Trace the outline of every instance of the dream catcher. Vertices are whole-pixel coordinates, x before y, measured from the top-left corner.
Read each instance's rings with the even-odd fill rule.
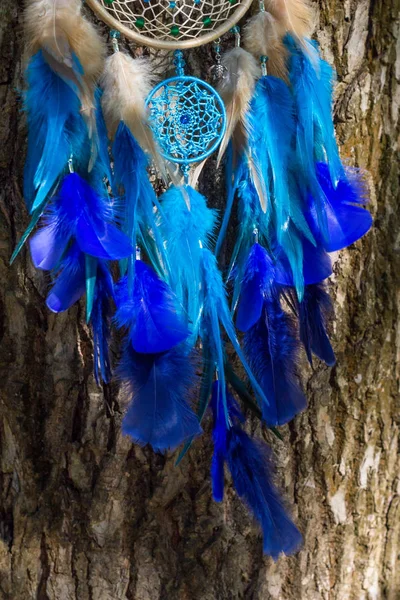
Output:
[[[112,369],[108,348],[112,323],[126,334],[116,372],[128,408],[121,428],[133,441],[161,452],[181,447],[180,462],[201,430],[205,416],[213,416],[212,490],[215,501],[223,501],[226,464],[236,491],[262,526],[265,552],[275,558],[298,550],[302,537],[288,515],[273,484],[268,448],[248,435],[238,398],[279,436],[275,427],[287,423],[307,406],[298,375],[301,346],[312,365],[314,355],[331,366],[336,362],[327,331],[332,308],[324,282],[332,272],[329,253],[348,246],[367,232],[372,220],[366,208],[367,190],[361,173],[342,164],[335,140],[332,118],[333,73],[310,38],[312,17],[309,7],[301,0],[265,0],[241,32],[237,24],[251,4],[250,0],[173,0],[89,0],[90,7],[111,27],[112,55],[105,59],[102,40],[82,14],[79,0],[30,0],[26,13],[28,55],[25,102],[29,131],[23,193],[32,219],[14,253],[13,261],[28,236],[34,266],[50,272],[52,284],[46,303],[53,312],[65,311],[85,294],[87,320],[93,333],[95,375],[98,383],[110,381]],[[195,186],[207,158],[215,151],[226,175],[226,210],[219,216]],[[174,51],[175,75],[157,84],[151,62],[146,58],[135,59],[120,48],[120,33],[139,44]],[[216,59],[209,83],[186,74],[183,50],[213,41]],[[221,272],[218,262],[233,208],[237,211],[239,225],[232,255]],[[232,345],[247,377],[246,383],[237,376],[226,351],[226,343]],[[219,38],[231,29],[235,44],[221,58]],[[151,166],[163,181],[166,191],[158,198],[149,177]],[[228,280],[233,290],[231,306],[224,286]],[[118,261],[119,278],[115,283],[112,261]],[[244,333],[240,343],[237,330]]]

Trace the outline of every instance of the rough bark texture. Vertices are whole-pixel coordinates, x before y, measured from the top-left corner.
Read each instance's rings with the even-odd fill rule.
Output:
[[[307,378],[309,410],[283,429],[283,443],[268,433],[264,434],[276,452],[278,468],[277,479],[294,509],[296,521],[305,535],[304,549],[297,555],[274,562],[263,556],[260,533],[230,489],[223,506],[212,503],[208,476],[211,451],[209,435],[205,435],[178,469],[172,459],[135,447],[120,435],[121,410],[115,388],[97,389],[92,378],[91,340],[83,320],[83,306],[76,306],[66,314],[54,316],[45,309],[46,277],[34,271],[25,251],[12,268],[8,264],[11,252],[28,221],[21,193],[21,177],[27,131],[20,113],[22,34],[20,1],[4,0],[1,5],[0,120],[0,267],[1,397],[0,446],[0,597],[5,600],[177,600],[190,599],[371,600],[400,598],[400,553],[399,458],[399,413],[398,372],[400,344],[399,297],[399,113],[400,91],[399,0],[320,0],[317,34],[325,56],[336,66],[339,80],[335,116],[343,156],[371,171],[377,193],[370,206],[375,218],[374,230],[362,241],[339,255],[331,288],[336,301],[336,322],[334,338],[338,362],[333,370],[319,365]],[[208,49],[191,53],[192,68],[204,64]]]

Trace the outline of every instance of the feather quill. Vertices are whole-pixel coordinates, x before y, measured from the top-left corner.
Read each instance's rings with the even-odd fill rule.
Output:
[[[122,425],[123,433],[130,436],[134,442],[143,445],[150,444],[155,451],[163,452],[174,449],[186,440],[200,434],[201,430],[198,420],[190,405],[192,396],[197,385],[196,362],[185,346],[180,346],[165,353],[157,354],[140,354],[134,351],[131,344],[126,344],[117,374],[123,383],[122,393],[124,400],[130,403]]]
[[[109,383],[111,378],[111,361],[109,353],[109,345],[112,313],[111,302],[114,296],[113,281],[108,265],[105,261],[98,261],[97,266],[96,280],[94,290],[93,304],[90,317],[90,324],[92,329],[93,335],[94,369],[94,373],[97,384],[101,382]]]
[[[252,387],[261,404],[266,403],[268,406],[268,401],[262,389],[255,378],[238,341],[229,308],[226,293],[221,274],[218,268],[215,256],[206,248],[202,250],[203,292],[203,300],[204,306],[202,318],[203,324],[201,331],[201,335],[207,339],[209,344],[216,349],[216,362],[218,369],[218,376],[221,381],[222,390],[225,390],[224,369],[224,351],[220,336],[220,324],[221,324],[246,372]],[[225,415],[228,420],[227,406],[225,404]]]
[[[164,248],[164,242],[156,221],[157,216],[154,210],[155,205],[160,213],[160,205],[147,175],[148,158],[131,133],[127,126],[121,121],[116,132],[112,149],[114,161],[114,181],[115,195],[124,197],[124,231],[130,239],[132,246],[136,248],[138,236],[143,246],[147,248],[147,253],[152,262],[153,266],[160,274],[163,269],[168,273],[168,262]],[[128,265],[128,287],[132,290],[135,260],[132,256]],[[156,253],[149,251],[148,243],[149,237],[155,240],[157,249]],[[122,274],[126,270],[123,265]],[[160,270],[160,261],[162,266]]]

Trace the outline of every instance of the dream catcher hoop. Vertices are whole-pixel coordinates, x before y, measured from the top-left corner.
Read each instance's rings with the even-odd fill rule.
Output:
[[[252,0],[87,0],[88,4],[104,22],[138,44],[160,49],[185,49],[197,47],[211,42],[224,34],[242,18],[251,5]]]
[[[200,162],[207,158],[219,145],[226,129],[226,116],[224,104],[218,93],[207,83],[197,78],[180,75],[161,82],[152,90],[147,100],[150,111],[149,118],[149,124],[155,135],[164,158],[182,166]]]
[[[13,253],[13,261],[38,223],[29,245],[34,267],[51,273],[52,285],[45,303],[52,312],[64,312],[85,295],[87,323],[92,332],[94,372],[98,384],[109,383],[113,369],[109,346],[112,325],[126,332],[116,375],[123,384],[120,398],[127,407],[121,430],[135,442],[161,453],[182,446],[179,462],[202,431],[201,423],[208,411],[213,420],[212,494],[217,502],[224,500],[225,466],[229,469],[234,488],[262,526],[264,552],[276,559],[280,553],[292,554],[301,546],[301,536],[281,501],[269,470],[268,447],[248,435],[238,398],[279,436],[274,427],[286,424],[307,407],[298,372],[299,353],[302,345],[312,366],[313,355],[332,367],[336,360],[327,332],[331,307],[324,281],[333,273],[329,254],[349,246],[369,230],[372,220],[364,206],[368,195],[359,172],[342,164],[335,139],[332,117],[333,70],[319,55],[317,45],[309,39],[312,20],[306,0],[259,0],[259,10],[244,28],[244,48],[237,23],[251,5],[251,0],[86,0],[99,16],[114,29],[110,34],[114,52],[104,60],[103,39],[82,13],[81,0],[27,0],[25,19],[29,60],[25,73],[27,88],[24,98],[29,134],[23,193],[32,219]],[[219,40],[214,43],[215,64],[210,73],[219,90],[184,72],[183,50],[216,40],[232,27],[236,44],[221,57]],[[206,158],[219,147],[217,165],[225,158],[226,204],[222,220],[195,186]],[[134,58],[119,48],[120,32],[138,44],[174,51],[175,75],[153,87],[154,65],[146,58]],[[221,272],[222,247],[235,202],[237,218],[237,234],[231,256]],[[151,164],[169,186],[158,198],[147,169]],[[236,372],[225,346],[229,341],[247,376],[245,383]],[[119,262],[119,281],[114,281],[113,260]],[[232,305],[228,300],[224,271],[232,291]],[[242,332],[243,346],[235,330]],[[252,388],[257,405],[248,392]]]

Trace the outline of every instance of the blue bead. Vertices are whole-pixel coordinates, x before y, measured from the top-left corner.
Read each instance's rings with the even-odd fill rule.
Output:
[[[169,5],[169,6],[171,9],[175,9],[176,5],[176,2],[175,1],[171,1]]]
[[[180,119],[181,124],[183,124],[184,125],[189,123],[190,121],[190,116],[187,114],[185,114],[181,116]]]

